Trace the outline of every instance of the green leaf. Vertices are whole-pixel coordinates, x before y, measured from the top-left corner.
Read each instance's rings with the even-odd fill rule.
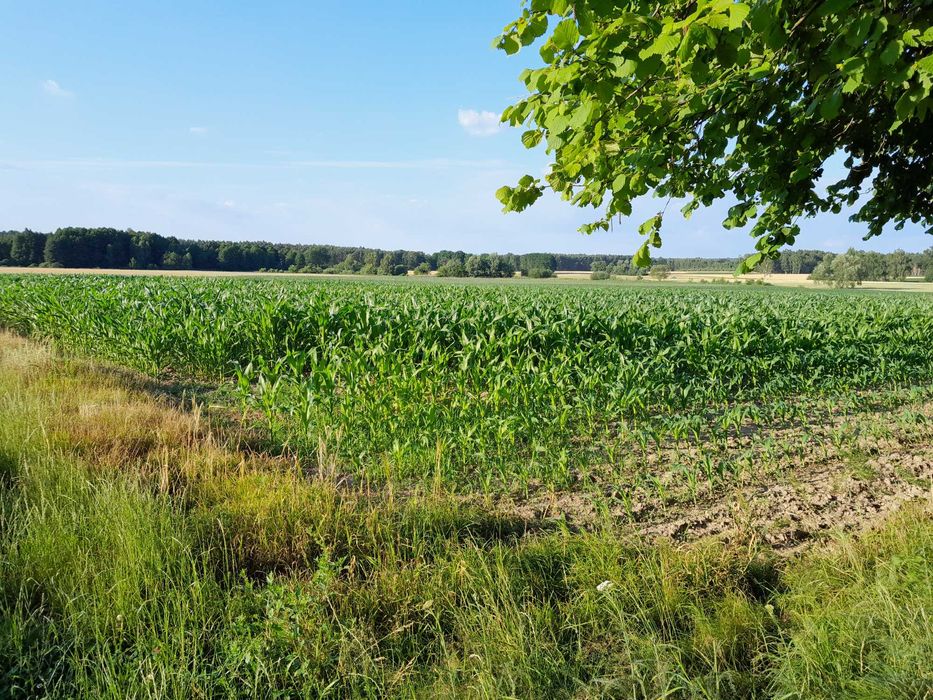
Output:
[[[571,128],[578,129],[585,125],[589,122],[590,118],[594,111],[596,106],[594,102],[590,101],[583,104],[575,110],[571,116],[569,124]]]
[[[521,139],[524,146],[529,149],[536,148],[540,143],[544,134],[539,130],[530,130],[523,133]]]
[[[579,39],[579,32],[576,23],[573,19],[564,19],[555,28],[551,40],[558,49],[568,51],[574,47]]]
[[[548,115],[547,126],[548,130],[554,135],[559,135],[569,127],[569,119],[564,115],[556,114],[552,116]]]
[[[515,36],[508,34],[499,38],[496,48],[503,50],[509,55],[517,54],[521,47],[521,43]]]
[[[928,74],[933,74],[933,53],[919,60],[913,64],[914,68]]]
[[[637,61],[623,58],[621,57],[617,57],[610,60],[614,67],[613,74],[620,78],[625,78],[629,77],[635,73],[639,64]]]
[[[750,6],[744,3],[734,3],[729,6],[729,29],[734,30],[740,28],[749,14],[751,10]]]
[[[881,62],[885,65],[893,65],[904,51],[904,44],[899,40],[891,40],[885,47],[885,49],[881,52],[880,57]]]
[[[626,191],[628,179],[627,173],[620,173],[614,180],[612,184],[612,189],[613,193],[617,194]]]
[[[769,62],[765,62],[760,65],[752,69],[748,72],[748,76],[753,80],[757,80],[769,76],[772,71],[772,67]]]
[[[864,69],[866,64],[865,58],[861,56],[853,56],[844,61],[840,68],[841,72],[845,75],[852,75],[857,73],[861,73]]]
[[[724,13],[716,13],[708,16],[703,19],[707,25],[715,29],[725,29],[729,27],[730,21],[729,16]]]
[[[645,221],[640,225],[638,231],[640,235],[649,235],[649,242],[656,240],[658,240],[657,246],[659,243],[659,238],[655,238],[661,226],[663,218],[661,214],[658,214],[653,217]]]
[[[632,261],[634,265],[640,268],[648,268],[651,264],[651,257],[648,242],[645,242],[635,253]]]
[[[658,55],[663,56],[671,53],[680,45],[681,37],[677,35],[669,34],[663,34],[655,38],[651,44],[640,52],[640,57],[644,59],[654,55]]]
[[[774,4],[761,2],[756,4],[750,15],[750,23],[752,28],[755,32],[762,33],[770,26],[774,23]]]
[[[682,214],[685,219],[689,220],[695,210],[699,208],[700,204],[698,200],[693,199],[684,206],[680,210]]]
[[[828,97],[821,102],[820,107],[820,113],[824,120],[829,121],[835,119],[838,115],[841,108],[843,96],[841,90],[836,89]]]
[[[753,271],[765,258],[765,254],[760,252],[751,255],[744,259],[739,265],[737,271],[738,274],[746,274]]]
[[[911,93],[908,91],[902,94],[895,104],[895,112],[900,120],[906,120],[913,114],[913,99]]]
[[[810,177],[813,171],[809,165],[800,165],[791,173],[790,182],[793,184],[800,182]]]
[[[818,18],[840,13],[853,5],[855,0],[828,0],[820,5],[814,13],[814,17]]]

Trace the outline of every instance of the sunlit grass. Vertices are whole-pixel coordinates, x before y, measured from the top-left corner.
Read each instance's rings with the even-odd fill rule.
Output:
[[[203,415],[146,394],[120,374],[90,371],[87,363],[60,360],[37,346],[3,335],[0,357],[0,696],[16,698],[369,697],[625,697],[630,698],[921,697],[930,684],[933,522],[925,505],[911,506],[876,534],[836,540],[795,560],[780,560],[753,541],[729,543],[707,541],[677,547],[620,534],[609,522],[588,532],[491,513],[439,488],[375,490],[304,472],[292,459],[237,450],[237,435]],[[145,445],[121,451],[119,445],[142,437]]]

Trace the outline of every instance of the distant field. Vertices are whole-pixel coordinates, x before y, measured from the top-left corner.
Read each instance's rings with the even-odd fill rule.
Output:
[[[0,267],[0,274],[40,274],[63,275],[76,274],[91,275],[194,277],[266,277],[306,279],[310,278],[339,279],[362,279],[357,275],[332,275],[301,273],[241,272],[182,270],[154,270],[15,267]],[[810,280],[803,274],[775,274],[767,275],[752,273],[738,277],[728,272],[680,272],[674,271],[666,281],[658,281],[645,277],[637,283],[660,285],[674,283],[739,283],[760,281],[773,286],[812,288],[823,288],[827,287]],[[865,282],[857,288],[887,291],[901,291],[933,293],[933,282],[924,282],[920,277],[903,282]],[[565,281],[589,282],[589,273],[577,271],[558,271],[555,279]],[[636,283],[635,278],[620,277],[614,280],[619,283]],[[547,284],[550,280],[526,280],[526,282]],[[476,280],[494,284],[503,280]],[[458,278],[447,278],[454,283]]]
[[[317,697],[323,687],[339,697],[802,697],[799,688],[818,688],[824,697],[850,697],[852,688],[903,688],[902,697],[920,697],[933,683],[928,661],[933,651],[933,517],[933,303],[928,295],[685,283],[418,283],[353,277],[158,274],[127,277],[102,274],[0,275],[0,562],[0,697]]]
[[[673,271],[665,282],[698,283],[743,283],[747,281],[762,282],[773,286],[815,288],[825,288],[828,286],[810,280],[806,274],[769,274],[751,273],[737,277],[733,273],[727,272]],[[925,282],[920,278],[913,278],[903,282],[878,282],[866,281],[857,288],[893,291],[933,292],[933,282]],[[558,271],[557,278],[583,281],[589,279],[589,273]],[[642,281],[653,284],[664,284],[646,276]]]

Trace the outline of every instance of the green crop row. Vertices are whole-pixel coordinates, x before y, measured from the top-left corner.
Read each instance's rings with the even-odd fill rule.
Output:
[[[593,466],[621,460],[632,448],[645,452],[670,440],[708,440],[751,423],[804,420],[813,400],[869,388],[904,388],[933,380],[933,304],[928,296],[849,294],[747,289],[611,288],[271,281],[267,280],[26,276],[0,278],[0,326],[53,341],[59,346],[154,372],[166,370],[206,378],[231,380],[249,413],[261,416],[277,443],[323,468],[350,469],[378,479],[440,478],[453,483],[536,479],[566,485]]]

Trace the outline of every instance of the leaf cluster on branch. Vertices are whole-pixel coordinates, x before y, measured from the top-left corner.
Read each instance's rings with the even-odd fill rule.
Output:
[[[751,269],[797,239],[799,218],[856,207],[851,220],[867,225],[867,238],[878,235],[891,222],[899,229],[913,221],[933,232],[933,132],[929,117],[933,107],[933,1],[859,0],[711,0],[660,2],[623,0],[530,0],[494,44],[511,55],[535,43],[545,64],[520,74],[530,94],[504,111],[503,122],[526,128],[521,139],[528,149],[544,144],[552,162],[544,179],[528,175],[496,192],[506,211],[521,211],[536,202],[548,186],[576,206],[597,208],[596,218],[580,229],[586,233],[608,229],[613,221],[631,215],[633,200],[651,191],[666,201],[687,198],[684,215],[730,195],[736,201],[724,222],[726,229],[751,225],[757,252],[744,261],[742,269]],[[645,240],[634,257],[638,265],[650,266],[650,249],[660,247],[665,207],[638,228]],[[832,182],[823,181],[828,159],[842,152],[844,173]]]

